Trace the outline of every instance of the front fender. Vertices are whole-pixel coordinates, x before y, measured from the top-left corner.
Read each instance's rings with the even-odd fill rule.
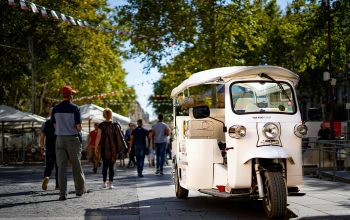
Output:
[[[248,162],[250,160],[254,158],[272,158],[270,159],[279,158],[290,158],[290,156],[285,149],[279,146],[264,146],[262,147],[258,147],[254,150],[250,152],[243,157],[241,162],[244,164]]]

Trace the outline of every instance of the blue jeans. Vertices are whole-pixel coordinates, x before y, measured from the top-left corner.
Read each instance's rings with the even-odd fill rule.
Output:
[[[139,175],[142,174],[143,169],[144,165],[145,154],[146,146],[140,145],[135,145],[136,162],[137,166],[137,170]]]
[[[163,172],[163,168],[165,157],[165,148],[167,143],[165,142],[161,143],[155,143],[156,151],[156,166],[157,170],[160,170],[158,171]]]

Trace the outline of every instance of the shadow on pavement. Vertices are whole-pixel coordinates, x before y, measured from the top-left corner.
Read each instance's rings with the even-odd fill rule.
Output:
[[[198,197],[191,197],[187,199],[177,199],[173,197],[144,200],[136,202],[96,209],[86,209],[85,216],[116,216],[120,217],[134,215],[139,215],[139,219],[165,219],[169,218],[173,219],[177,218],[194,219],[267,219],[264,214],[262,203],[262,201],[254,200],[230,200],[214,197],[200,196]],[[298,217],[293,212],[288,209],[285,219],[289,219]]]

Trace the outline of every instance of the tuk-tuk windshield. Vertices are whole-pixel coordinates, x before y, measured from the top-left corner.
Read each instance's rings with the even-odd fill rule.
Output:
[[[259,113],[281,113],[294,114],[296,111],[296,107],[294,95],[292,87],[288,83],[282,82],[260,81],[249,81],[245,82],[236,82],[231,85],[230,89],[231,97],[231,101],[233,110],[236,114]]]

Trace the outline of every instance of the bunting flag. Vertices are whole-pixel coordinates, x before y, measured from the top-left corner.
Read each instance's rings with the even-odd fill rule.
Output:
[[[72,25],[77,25],[73,17],[71,16],[69,16],[69,20]]]
[[[64,14],[61,14],[61,17],[63,21],[68,23],[69,21]]]
[[[170,96],[168,95],[154,95],[150,97],[153,99],[166,98],[170,98]]]
[[[90,26],[89,22],[85,21],[83,21],[84,26],[86,27],[90,27]]]
[[[77,19],[71,16],[67,16],[66,14],[55,11],[56,10],[47,9],[43,6],[38,5],[32,2],[25,0],[19,0],[19,4],[21,9],[24,10],[29,10],[29,5],[33,13],[41,13],[42,17],[47,18],[51,18],[58,21],[61,20],[64,22],[74,25],[78,25],[81,27],[83,27],[95,28],[99,25],[94,25],[90,22],[81,20],[82,19]],[[15,1],[16,0],[8,0],[8,5],[12,7],[16,7],[17,5]],[[112,31],[112,30],[100,28],[98,30],[102,32],[109,33],[113,32]]]
[[[32,10],[34,13],[38,13],[39,11],[34,3],[30,3]]]
[[[26,5],[24,0],[20,0],[20,8],[23,10],[28,10],[28,9],[27,5]]]
[[[108,101],[106,102],[110,105],[134,105],[138,103],[137,101],[131,102],[124,102],[112,101]],[[173,104],[171,103],[153,103],[154,106],[173,106]]]
[[[59,19],[55,11],[53,10],[51,10],[51,13],[52,17],[54,20],[58,20]]]
[[[42,7],[41,10],[42,17],[47,18],[48,18],[48,14],[45,7]]]
[[[136,40],[145,40],[145,39],[153,41],[158,44],[166,45],[170,48],[176,44],[168,39],[164,39],[164,40],[160,37],[151,37],[144,35],[137,36],[130,32],[120,31],[116,31],[106,28],[99,26],[101,25],[91,23],[91,22],[81,20],[65,14],[56,11],[51,9],[48,9],[43,6],[38,5],[30,1],[25,0],[8,0],[8,5],[15,8],[18,4],[16,1],[19,1],[19,6],[23,10],[29,10],[29,5],[32,12],[35,13],[41,13],[42,17],[47,18],[51,18],[57,21],[61,20],[62,21],[69,24],[82,27],[83,28],[87,27],[95,30],[109,34],[110,33],[121,36],[127,36],[131,39]]]
[[[14,0],[8,0],[8,5],[13,7],[17,5],[16,4]]]
[[[77,24],[82,27],[84,27],[84,25],[80,19],[78,19],[77,21],[76,19]]]
[[[117,95],[117,94],[123,97],[128,97],[132,98],[136,97],[132,94],[130,94],[124,93],[131,90],[131,88],[127,88],[123,89],[120,89],[117,91],[110,92],[93,95],[89,96],[85,96],[73,99],[73,101],[81,101],[85,100],[100,99],[106,98]],[[61,101],[60,99],[48,98],[47,96],[45,99],[50,102],[57,102]]]

